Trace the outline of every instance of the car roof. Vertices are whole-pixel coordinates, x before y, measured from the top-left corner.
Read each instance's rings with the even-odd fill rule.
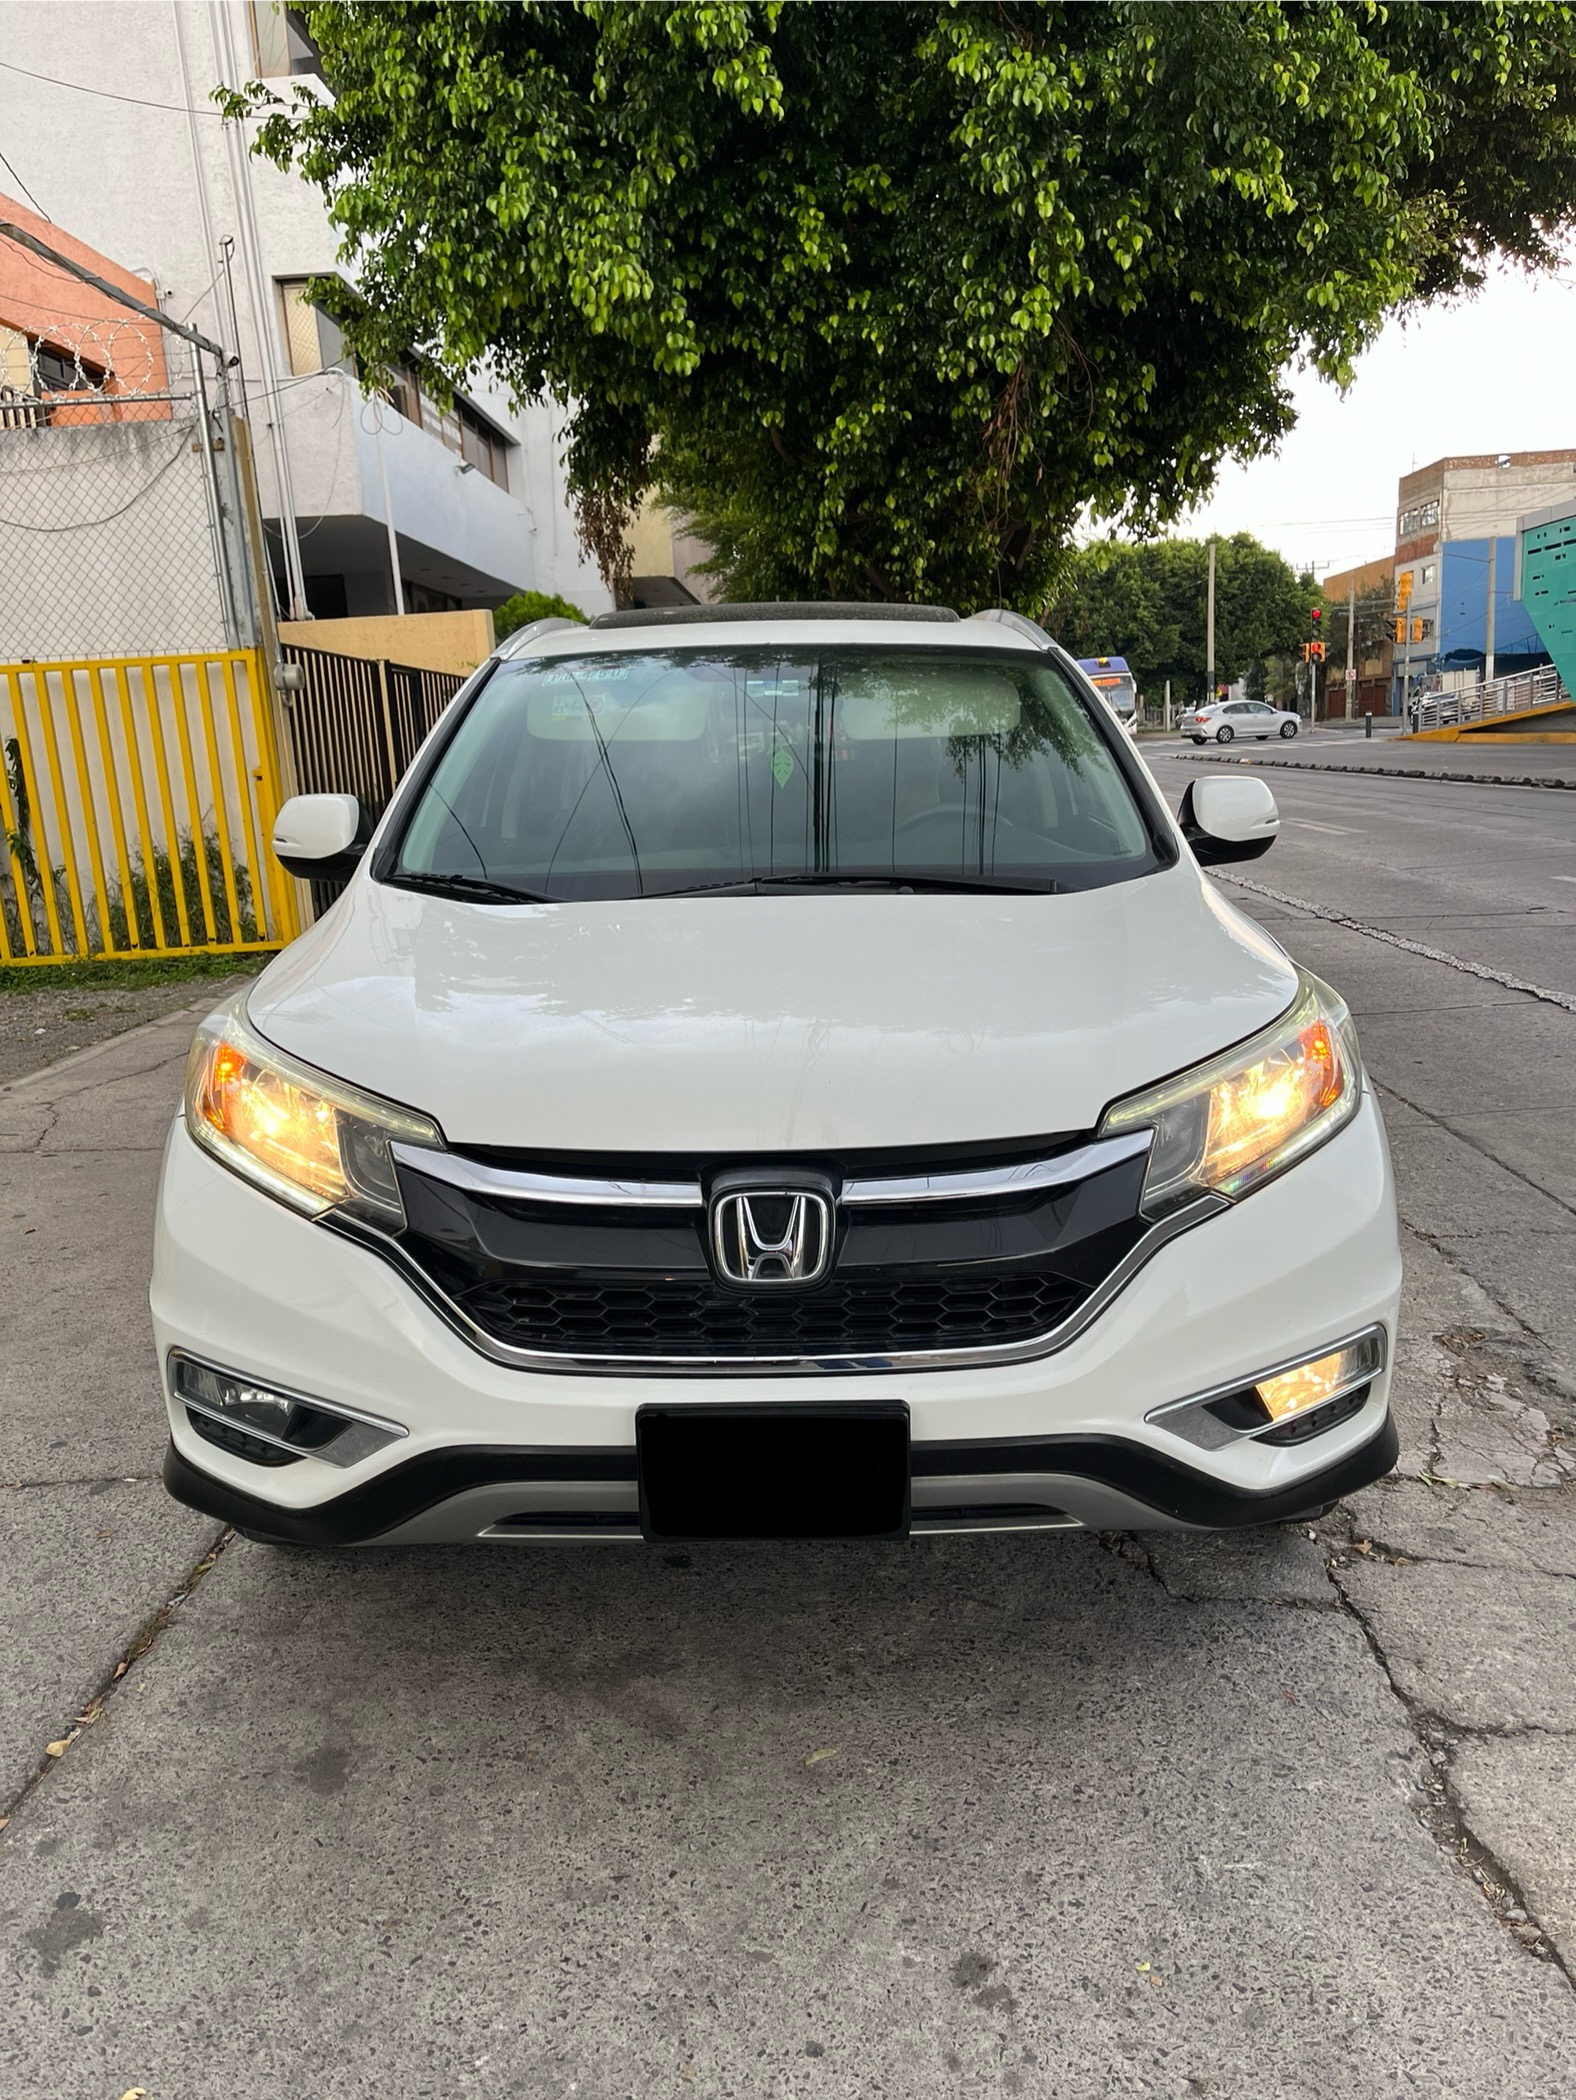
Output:
[[[625,653],[634,649],[688,647],[723,648],[779,643],[809,647],[879,643],[931,649],[972,649],[1046,654],[1057,647],[1049,636],[1021,615],[996,609],[963,618],[947,607],[794,602],[782,604],[747,603],[641,609],[604,614],[583,625],[564,620],[537,623],[504,641],[495,654],[507,658]]]

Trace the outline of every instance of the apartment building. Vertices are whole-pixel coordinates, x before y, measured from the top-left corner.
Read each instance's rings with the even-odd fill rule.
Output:
[[[1576,449],[1446,457],[1399,479],[1394,564],[1398,596],[1408,602],[1405,640],[1393,652],[1397,696],[1426,679],[1470,680],[1524,670],[1546,658],[1541,638],[1519,595],[1516,561],[1518,520],[1567,501],[1576,491]]]
[[[361,386],[345,362],[337,329],[304,296],[311,277],[345,271],[318,191],[250,154],[253,127],[224,122],[209,97],[214,86],[261,78],[283,96],[296,84],[326,94],[300,13],[267,0],[6,1],[0,61],[6,155],[42,217],[155,286],[158,304],[238,356],[280,612],[335,617],[413,611],[491,607],[524,588],[559,593],[592,612],[612,601],[578,547],[561,469],[561,419],[549,404],[514,411],[504,390],[477,375],[452,406],[440,406],[415,354],[384,397]]]

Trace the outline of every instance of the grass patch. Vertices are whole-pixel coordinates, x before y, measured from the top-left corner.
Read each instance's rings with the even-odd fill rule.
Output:
[[[141,959],[132,957],[19,966],[0,966],[0,994],[57,988],[108,990],[255,974],[271,959],[271,955],[229,954],[195,951],[181,956]]]

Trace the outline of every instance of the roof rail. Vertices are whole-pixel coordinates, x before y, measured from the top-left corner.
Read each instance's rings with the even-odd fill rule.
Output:
[[[781,601],[650,607],[602,613],[589,622],[593,629],[704,624],[761,620],[834,620],[928,622],[955,623],[961,618],[954,609],[940,606],[861,602],[810,601]]]
[[[968,617],[975,621],[987,621],[1003,625],[1044,649],[1054,647],[1053,638],[1040,626],[1026,617],[1009,609],[997,607],[978,611]]]
[[[535,620],[512,632],[496,645],[492,655],[498,660],[508,660],[526,652],[536,639],[556,631],[582,627],[587,623],[555,615]]]

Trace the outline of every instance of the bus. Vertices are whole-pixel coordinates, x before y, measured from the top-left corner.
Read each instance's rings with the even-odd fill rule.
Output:
[[[1136,733],[1138,696],[1135,681],[1124,659],[1120,656],[1100,656],[1078,660],[1080,667],[1116,713],[1125,728],[1131,733]]]

